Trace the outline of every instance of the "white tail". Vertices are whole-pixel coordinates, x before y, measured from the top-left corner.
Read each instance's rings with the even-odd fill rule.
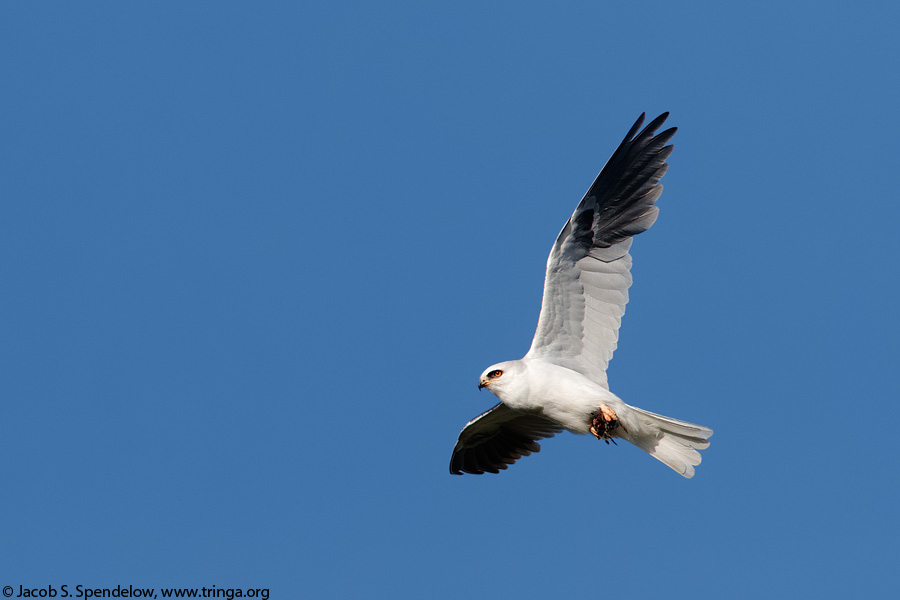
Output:
[[[624,428],[620,427],[615,432],[615,436],[630,442],[687,478],[692,478],[695,472],[694,466],[700,465],[702,457],[698,451],[707,448],[710,444],[708,439],[713,433],[712,429],[649,412],[629,405],[626,411],[618,410],[618,417]]]

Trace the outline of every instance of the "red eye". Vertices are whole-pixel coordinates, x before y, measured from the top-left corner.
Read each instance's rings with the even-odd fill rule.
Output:
[[[494,370],[487,374],[488,378],[493,379],[497,378],[501,376],[503,372],[500,370]]]

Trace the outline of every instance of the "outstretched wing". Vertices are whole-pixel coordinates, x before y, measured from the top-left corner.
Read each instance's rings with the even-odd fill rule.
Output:
[[[654,136],[669,114],[665,113],[655,119],[637,135],[646,115],[641,115],[599,174],[560,233],[548,258],[542,306],[536,333],[527,356],[543,359],[574,370],[607,387],[606,368],[617,346],[618,332],[632,281],[630,271],[632,260],[628,252],[633,236],[647,230],[656,221],[658,209],[655,204],[663,189],[658,183],[668,168],[666,161],[673,148],[667,144],[677,130],[673,127]]]
[[[459,475],[463,473],[480,474],[487,472],[496,473],[514,463],[520,458],[540,451],[540,446],[535,440],[551,437],[563,430],[562,426],[541,416],[516,411],[500,403],[467,423],[461,432],[451,457],[450,473]]]

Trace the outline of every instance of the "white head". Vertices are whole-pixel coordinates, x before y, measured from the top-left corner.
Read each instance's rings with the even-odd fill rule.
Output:
[[[524,384],[527,388],[527,379],[524,375],[525,364],[520,360],[499,363],[487,368],[480,377],[478,385],[479,389],[486,388],[502,401],[511,395],[518,395],[526,390],[519,390]]]

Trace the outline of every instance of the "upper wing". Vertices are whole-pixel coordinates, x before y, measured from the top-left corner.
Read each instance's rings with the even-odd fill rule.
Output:
[[[551,437],[563,430],[562,426],[541,416],[524,413],[511,409],[502,403],[499,404],[467,423],[460,434],[452,455],[450,465],[450,474],[482,474],[486,472],[497,473],[523,456],[540,451],[540,446],[535,440]]]
[[[630,271],[632,260],[628,252],[634,235],[647,230],[656,220],[658,208],[654,205],[663,190],[658,183],[668,168],[666,161],[673,148],[667,144],[677,129],[672,128],[653,136],[669,114],[664,112],[637,135],[646,115],[641,115],[595,180],[560,233],[548,258],[542,306],[536,333],[527,356],[541,358],[574,370],[607,387],[606,368],[617,345],[618,331],[628,298],[628,289],[632,282]]]

